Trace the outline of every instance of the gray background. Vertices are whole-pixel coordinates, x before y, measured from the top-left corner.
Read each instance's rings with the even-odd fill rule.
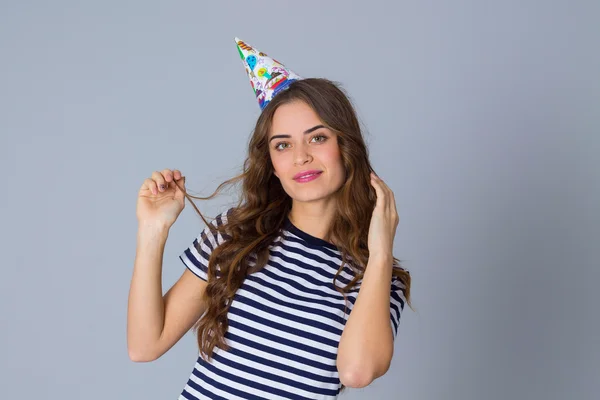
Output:
[[[232,38],[237,36],[282,62],[301,75],[326,77],[342,82],[355,103],[371,149],[373,165],[395,193],[400,219],[393,253],[412,271],[415,311],[404,309],[391,370],[364,390],[350,390],[345,399],[598,399],[600,395],[600,331],[597,290],[599,279],[600,205],[600,4],[596,1],[519,1],[315,2],[204,2],[194,1],[0,2],[0,36],[1,228],[2,273],[1,278],[0,399],[175,399],[184,387],[197,355],[194,335],[190,332],[169,352],[153,363],[131,363],[126,349],[126,310],[136,242],[135,198],[142,181],[154,170],[179,167],[186,175],[190,192],[208,196],[218,184],[240,170],[249,134],[260,112]],[[163,288],[166,292],[185,268],[177,258],[204,226],[189,203],[170,233],[165,254]],[[196,202],[211,217],[236,199],[231,192],[209,202]]]

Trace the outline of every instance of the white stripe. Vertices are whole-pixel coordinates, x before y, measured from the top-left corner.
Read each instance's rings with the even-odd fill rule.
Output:
[[[338,266],[335,269],[328,264],[318,262],[320,261],[309,258],[307,258],[296,252],[284,249],[280,242],[273,246],[273,250],[281,252],[288,256],[299,260],[306,264],[314,266],[322,269],[326,269],[326,272],[332,275],[335,275],[342,263],[341,256],[337,257],[333,257],[326,253],[307,248],[300,243],[285,241],[285,246],[289,248],[290,247],[307,252],[318,257],[324,261],[328,261]],[[354,277],[351,275],[343,269],[339,276],[341,276],[351,281]],[[346,262],[344,267],[350,268]]]
[[[274,388],[290,392],[290,386],[285,384],[279,383],[278,381],[265,378],[258,375],[250,374],[244,371],[243,374],[243,378],[259,383],[271,388]],[[242,384],[238,382],[227,381],[228,385],[264,398],[273,398],[273,394],[254,388]],[[212,364],[219,370],[235,375],[239,375],[240,371],[216,360],[212,360]],[[299,395],[307,397],[314,397],[315,393],[304,390],[297,387],[294,387],[291,393],[295,395]],[[219,377],[215,377],[210,371],[199,364],[196,365],[201,367],[203,372],[206,371],[206,375],[211,374],[213,379],[218,380]]]
[[[201,387],[206,389],[213,394],[220,396],[226,399],[245,399],[243,398],[224,391],[215,387],[207,382],[202,380],[193,373],[190,378],[190,379]],[[228,381],[223,382],[223,378],[215,375],[211,372],[203,368],[199,368],[200,364],[197,362],[195,365],[195,369],[201,374],[206,375],[218,382],[227,386],[231,386]],[[203,398],[212,399],[207,397],[201,397]],[[193,392],[200,394],[199,392],[195,391]]]
[[[339,341],[340,336],[312,326],[302,324],[292,320],[285,319],[274,314],[270,314],[254,307],[238,301],[235,301],[235,307],[238,309],[243,310],[252,315],[256,315],[270,321],[276,322],[280,324],[294,328],[300,331],[308,332],[321,337],[327,338],[334,341]],[[277,333],[275,332],[282,332],[278,336],[290,339],[313,347],[322,349],[329,352],[336,353],[337,349],[337,346],[334,347],[321,342],[317,341],[285,331],[283,331],[254,322],[255,326],[263,326],[262,330],[267,330],[263,328],[268,328],[269,332]]]
[[[286,345],[286,344],[274,342],[248,332],[239,329],[235,327],[229,326],[229,332],[243,338],[278,350],[297,355],[304,358],[311,359],[315,361],[329,366],[333,360],[329,358],[297,348]],[[256,327],[261,330],[263,326],[257,327],[256,323],[237,315],[228,316],[230,320],[234,320],[244,324]],[[267,328],[268,329],[262,329],[269,333],[273,333],[271,329]]]
[[[250,280],[246,280],[244,284],[266,294],[270,295],[275,298],[288,302],[293,301],[295,305],[306,307],[312,309],[318,309],[334,315],[343,316],[343,310],[332,307],[303,300],[292,299],[286,298],[282,298],[284,295],[266,286],[260,286],[257,282]],[[314,315],[309,313],[303,312],[309,318],[314,318],[322,321],[339,329],[343,329],[345,326],[340,323],[319,315]],[[267,302],[269,301],[259,296],[260,301]],[[293,314],[300,312],[299,310],[293,309]],[[276,308],[280,307],[278,304],[273,306]],[[349,302],[349,306],[352,306],[351,302]],[[348,315],[344,316],[347,320]],[[269,302],[271,304],[275,303]]]
[[[392,337],[395,342],[395,339],[397,334],[397,330],[394,326],[394,325],[390,319],[390,326],[392,330]],[[398,328],[399,330],[399,327]]]
[[[302,242],[303,243],[298,243],[293,241],[289,241],[289,244],[296,246],[300,246],[305,250],[311,252],[315,252],[321,254],[325,254],[325,252],[320,250],[319,251],[318,245],[313,248],[314,247],[307,247],[307,246],[303,244],[307,241],[303,238],[298,236],[291,231],[287,229],[284,229],[285,232],[285,236],[292,237]],[[323,247],[327,249],[328,250],[327,251],[331,252],[335,254],[341,255],[341,251],[327,247]]]
[[[214,380],[231,388],[239,390],[264,398],[272,398],[272,394],[266,393],[264,391],[241,384],[232,380],[229,380],[215,374],[199,363],[196,363],[195,367],[199,372],[201,374],[205,375]],[[210,363],[221,371],[228,372],[237,376],[240,375],[240,371],[234,370],[217,362],[213,359]],[[227,399],[242,399],[239,397],[235,397],[231,394],[223,396]]]
[[[289,292],[305,298],[312,299],[320,300],[331,303],[341,303],[343,305],[344,300],[342,295],[338,298],[323,297],[317,294],[306,292],[293,286],[288,283],[281,280],[277,280],[265,274],[261,274],[260,272],[255,274],[262,279],[270,283],[274,286],[278,286],[285,290]],[[287,277],[287,275],[281,273],[280,271],[276,271],[276,267],[275,267],[266,264],[265,268],[270,272],[276,275]]]
[[[343,295],[334,290],[328,290],[328,288],[324,286],[318,286],[313,284],[298,276],[288,274],[278,269],[278,267],[267,264],[269,268],[266,270],[278,276],[295,282],[306,289],[316,289],[322,293],[332,295],[327,297],[317,294],[309,293],[295,289],[294,292],[302,295],[305,297],[309,297],[321,300],[325,300],[333,302],[339,301],[343,301]],[[285,285],[288,287],[293,287],[279,279],[275,281],[270,281],[279,286]],[[283,263],[286,267],[290,267],[290,265],[286,265],[283,261],[279,260],[279,263]]]
[[[271,374],[285,378],[311,386],[318,386],[330,390],[337,390],[337,385],[333,383],[325,383],[293,373],[283,370],[271,367],[267,365],[261,364],[251,360],[240,357],[230,353],[223,353],[222,356],[227,359],[241,364],[255,369],[261,372],[271,373]],[[300,370],[306,370],[303,366]],[[290,364],[287,361],[286,364]]]
[[[186,266],[190,269],[196,274],[201,277],[205,279],[203,280],[208,280],[208,277],[206,272],[194,264],[184,252],[182,255],[181,253],[181,257]]]
[[[204,400],[211,400],[210,398],[197,391],[191,387],[187,384],[186,383],[185,389],[188,393],[192,395],[195,399]],[[184,394],[180,394],[180,396],[177,400],[188,400],[187,398],[182,395]],[[206,387],[207,385],[203,383],[202,382],[202,387]]]
[[[318,270],[323,270],[328,269],[325,273],[330,276],[324,276],[318,273],[314,273],[311,268],[305,267],[307,271],[303,271],[315,279],[325,284],[333,283],[333,278],[338,270],[334,270],[328,264],[322,263],[306,257],[298,253],[287,250],[279,246],[273,248],[273,251],[279,252],[284,256],[293,259],[300,263],[289,263],[289,264],[278,255],[271,255],[270,259],[277,261],[281,264],[287,265],[293,268],[301,268],[305,265],[312,267]],[[339,275],[350,280],[352,279],[347,273],[343,272]],[[342,287],[346,285],[337,278],[336,280]],[[338,263],[340,261],[331,260]]]
[[[252,292],[247,291],[246,289],[241,288],[235,293],[238,295],[255,301],[266,306],[268,306],[277,310],[283,312],[320,323],[342,331],[344,329],[344,325],[336,321],[324,316],[315,313],[311,313],[277,303],[274,303],[270,300],[262,297]],[[339,340],[339,335],[311,326],[311,329],[315,330],[316,333],[322,336],[329,337],[334,340]],[[338,314],[341,318],[341,309]],[[320,332],[323,332],[323,336]]]
[[[225,340],[228,345],[241,351],[276,362],[317,375],[324,377],[338,377],[337,370],[334,372],[327,370],[300,363],[290,358],[281,357],[273,353],[268,353],[264,351],[247,346],[234,340],[226,339]],[[255,336],[238,329],[230,327],[230,331],[240,336],[251,336],[256,339],[246,338],[257,342],[261,339]],[[326,361],[320,364],[331,365],[335,365],[335,360],[329,359],[323,359]],[[274,348],[278,350],[284,350],[278,348],[277,343],[270,342],[269,347]],[[300,356],[299,351],[292,349],[296,355]],[[309,355],[313,360],[312,353],[304,353]],[[225,352],[221,355],[225,356]]]

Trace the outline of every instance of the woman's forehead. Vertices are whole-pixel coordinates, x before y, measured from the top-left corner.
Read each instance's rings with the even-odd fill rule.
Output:
[[[277,108],[270,125],[270,133],[279,133],[292,134],[295,132],[301,133],[317,125],[325,125],[314,111],[313,109],[307,106],[293,107],[286,107],[287,104]]]

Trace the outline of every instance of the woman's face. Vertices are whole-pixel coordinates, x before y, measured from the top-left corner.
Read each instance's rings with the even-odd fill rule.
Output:
[[[345,173],[341,158],[337,140],[337,134],[324,127],[317,114],[305,103],[301,101],[280,105],[275,112],[268,138],[269,153],[275,172],[287,194],[296,201],[307,202],[316,201],[327,198],[341,187],[345,180]],[[321,172],[316,179],[304,182],[293,178],[298,174],[308,170],[315,170]]]

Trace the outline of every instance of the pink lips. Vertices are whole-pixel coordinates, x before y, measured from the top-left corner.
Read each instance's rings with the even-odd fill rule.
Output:
[[[318,178],[321,174],[321,172],[319,172],[300,178],[295,178],[296,181],[300,183],[308,182]]]
[[[317,170],[306,170],[298,173],[292,178],[295,179],[312,174],[314,174],[322,172],[323,171]]]

